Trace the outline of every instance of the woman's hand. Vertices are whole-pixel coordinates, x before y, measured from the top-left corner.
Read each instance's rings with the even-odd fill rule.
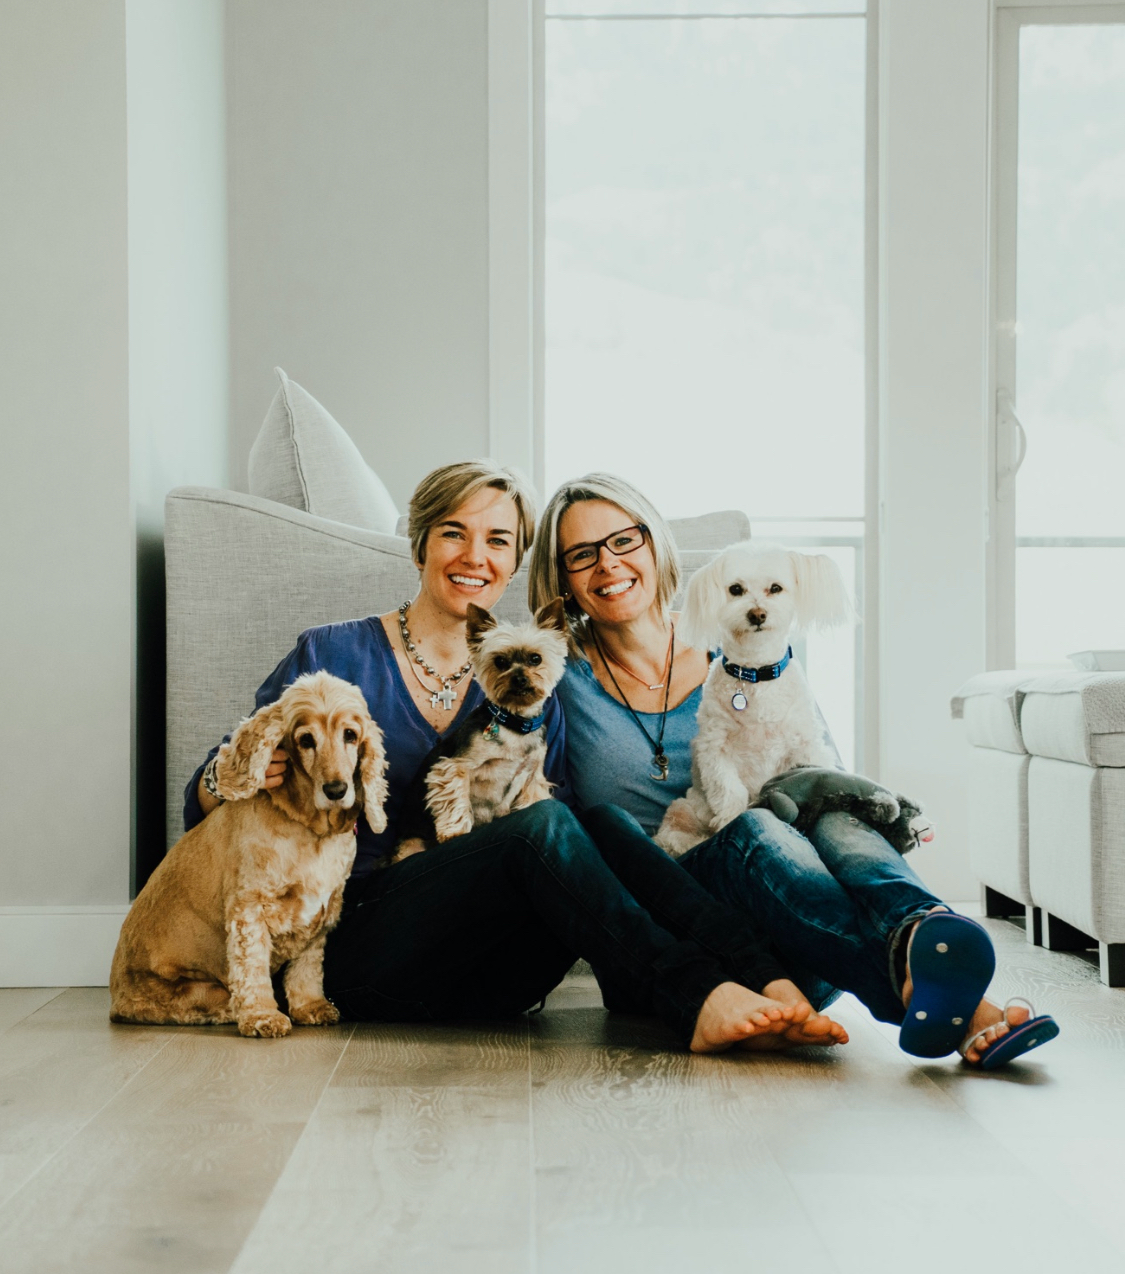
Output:
[[[289,759],[283,749],[277,748],[273,753],[264,777],[263,788],[267,790],[278,788],[284,781]],[[208,815],[223,802],[209,793],[205,788],[201,777],[197,786],[197,796],[204,816]]]
[[[263,787],[268,790],[277,788],[284,782],[288,763],[288,756],[282,748],[276,748],[272,755],[270,763],[265,772]]]

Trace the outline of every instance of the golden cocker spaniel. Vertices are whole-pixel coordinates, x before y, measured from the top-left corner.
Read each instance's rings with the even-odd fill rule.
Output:
[[[326,937],[339,918],[343,890],[355,856],[355,824],[362,811],[374,832],[385,830],[386,766],[382,736],[359,689],[325,672],[302,675],[275,701],[242,723],[219,753],[214,777],[224,802],[175,844],[142,889],[123,924],[111,971],[111,1020],[119,1022],[204,1024],[236,1022],[242,1035],[273,1037],[288,1034],[292,1022],[310,1025],[337,1022],[339,1015],[323,994],[323,956]],[[264,789],[264,775],[276,747],[284,749],[289,760],[282,786]],[[283,966],[289,1017],[279,1010],[270,977]]]

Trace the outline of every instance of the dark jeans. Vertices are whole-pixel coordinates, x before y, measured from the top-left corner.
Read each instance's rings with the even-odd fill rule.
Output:
[[[586,817],[592,835],[614,869],[628,885],[630,878],[626,864],[660,856],[676,875],[662,900],[650,894],[643,897],[656,919],[665,924],[665,908],[676,888],[688,895],[700,888],[737,912],[744,933],[764,940],[788,975],[819,1010],[827,1006],[844,990],[854,993],[878,1019],[898,1024],[905,1017],[892,963],[896,947],[916,919],[941,903],[923,884],[895,850],[876,832],[849,815],[834,812],[819,819],[810,841],[765,809],[749,811],[675,862],[668,860],[629,814],[608,805]],[[609,994],[618,995],[613,971],[605,971]]]
[[[630,1004],[658,1014],[685,1040],[690,1039],[701,1005],[713,988],[730,977],[727,966],[687,936],[687,925],[671,931],[659,925],[618,880],[573,814],[558,801],[545,801],[349,883],[341,922],[328,938],[325,959],[325,992],[348,1018],[402,1021],[483,1017],[522,1012],[538,1003],[560,982],[577,956],[610,971],[628,994]]]

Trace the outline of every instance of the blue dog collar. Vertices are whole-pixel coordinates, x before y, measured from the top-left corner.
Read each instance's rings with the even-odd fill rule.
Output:
[[[722,662],[724,671],[741,682],[746,681],[753,683],[778,679],[791,661],[793,652],[791,645],[782,659],[774,664],[756,668],[747,668],[734,664],[723,657]]]
[[[500,707],[490,701],[485,700],[485,705],[493,719],[486,731],[495,735],[497,727],[501,726],[522,734],[530,734],[540,729],[545,720],[545,712],[535,717],[527,718],[511,712]]]

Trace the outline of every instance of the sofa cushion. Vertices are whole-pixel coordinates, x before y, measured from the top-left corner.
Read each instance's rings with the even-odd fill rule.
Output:
[[[1087,766],[1032,755],[1028,776],[1028,843],[1029,889],[1036,905],[1102,943],[1125,943],[1125,861],[1120,850],[1125,841],[1125,769]]]
[[[1048,674],[1034,678],[1017,691],[1021,700],[1019,716],[1025,746],[1030,754],[1094,766],[1125,767],[1125,673],[1071,673]]]
[[[978,746],[972,750],[967,771],[968,841],[970,867],[980,881],[1008,897],[1029,905],[1033,900],[1029,884],[1027,784],[1030,756]]]
[[[961,686],[951,700],[952,717],[965,720],[966,738],[973,746],[1021,754],[1027,752],[1021,733],[1019,702],[1017,693],[1020,687],[1034,679],[1034,674],[1011,670],[980,673]]]
[[[383,483],[365,462],[352,440],[326,409],[296,382],[291,381],[280,367],[275,369],[281,383],[249,455],[249,493],[332,521],[393,535],[399,513]]]

